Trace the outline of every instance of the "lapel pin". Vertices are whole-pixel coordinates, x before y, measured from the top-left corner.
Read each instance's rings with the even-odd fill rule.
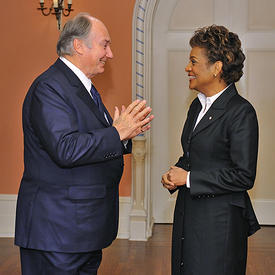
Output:
[[[212,118],[212,116],[210,116],[209,119],[210,121]]]

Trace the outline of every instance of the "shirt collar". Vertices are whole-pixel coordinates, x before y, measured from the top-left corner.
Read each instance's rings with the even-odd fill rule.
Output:
[[[214,95],[210,97],[206,97],[203,93],[198,93],[198,98],[202,106],[205,106],[206,103],[208,103],[210,107],[218,97],[232,84],[229,84],[226,88]]]
[[[60,59],[61,60],[73,71],[82,83],[89,93],[90,93],[91,88],[92,84],[91,80],[77,67],[71,62],[67,59],[65,57],[61,56]]]

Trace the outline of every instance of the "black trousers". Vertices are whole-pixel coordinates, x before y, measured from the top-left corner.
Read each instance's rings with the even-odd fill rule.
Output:
[[[66,253],[52,252],[30,249],[22,248],[21,246],[20,251],[21,265],[22,275],[87,275],[96,275],[100,264],[102,259],[102,250],[100,250],[84,253]]]

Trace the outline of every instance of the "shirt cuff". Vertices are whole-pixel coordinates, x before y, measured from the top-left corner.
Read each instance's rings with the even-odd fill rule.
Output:
[[[186,187],[189,188],[190,188],[190,170],[187,174]]]
[[[127,148],[128,140],[124,140],[122,141],[125,148],[126,150]]]

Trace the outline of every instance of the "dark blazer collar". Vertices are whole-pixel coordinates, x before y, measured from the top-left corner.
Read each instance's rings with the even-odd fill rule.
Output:
[[[218,97],[197,125],[192,134],[192,136],[196,135],[201,131],[210,125],[214,122],[224,114],[226,110],[226,107],[231,98],[237,94],[237,91],[234,83],[233,83]],[[197,120],[197,115],[196,118]]]
[[[59,58],[58,58],[54,64],[53,66],[57,68],[58,70],[62,71],[71,85],[77,87],[81,87],[83,86],[85,88],[81,81],[79,79],[73,71]]]
[[[214,102],[211,106],[211,108],[213,107],[215,109],[225,109],[228,103],[232,97],[238,93],[234,82],[227,87],[227,88]]]
[[[104,116],[105,115],[101,113],[89,94],[83,84],[73,71],[59,58],[58,58],[54,64],[53,66],[57,68],[59,70],[63,72],[63,73],[66,77],[68,81],[72,86],[77,87],[76,92],[77,95],[89,108],[105,126],[110,126],[106,120]],[[112,119],[105,106],[104,105],[105,112],[110,123],[112,126]]]

